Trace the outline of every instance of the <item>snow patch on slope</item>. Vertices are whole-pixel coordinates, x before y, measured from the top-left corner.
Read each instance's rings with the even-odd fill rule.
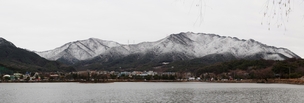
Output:
[[[122,45],[116,42],[102,40],[94,38],[89,38],[91,39],[78,41],[68,43],[60,47],[53,50],[46,51],[42,52],[35,52],[42,57],[46,58],[50,60],[56,60],[60,58],[70,58],[68,59],[74,58],[78,60],[85,60],[93,58],[103,53],[109,49],[110,48],[118,46],[120,46]]]

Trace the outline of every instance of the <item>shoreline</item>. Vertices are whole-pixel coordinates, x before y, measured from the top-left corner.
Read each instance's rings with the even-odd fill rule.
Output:
[[[247,79],[240,81],[231,80],[233,81],[209,81],[207,82],[214,83],[253,83],[268,84],[293,84],[300,85],[304,85],[304,80],[302,79],[266,79],[268,80],[262,79],[254,79],[256,80],[249,79],[245,80]]]
[[[254,83],[271,84],[278,84],[276,83],[285,84],[293,84],[304,85],[304,80],[300,79],[270,79],[266,80],[262,79],[256,80],[248,79],[246,79],[244,80],[236,81],[238,80],[219,81],[189,81],[171,80],[137,80],[115,80],[97,81],[0,81],[0,83],[106,83],[123,82],[198,82],[215,83]]]

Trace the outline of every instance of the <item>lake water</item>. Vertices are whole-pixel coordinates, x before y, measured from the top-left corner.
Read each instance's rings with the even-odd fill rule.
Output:
[[[87,83],[0,83],[0,103],[143,103],[147,102],[152,103],[304,103],[304,86],[300,85],[278,84],[265,84],[243,83],[215,83],[193,82],[171,83],[153,82],[119,82],[115,83],[99,83],[95,84]]]

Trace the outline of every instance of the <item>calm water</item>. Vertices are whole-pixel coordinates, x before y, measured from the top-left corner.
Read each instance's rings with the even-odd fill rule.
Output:
[[[227,103],[296,103],[304,103],[304,86],[300,85],[276,84],[263,84],[231,83],[233,84],[225,83],[203,83],[199,82],[195,83],[194,82],[180,83],[153,83],[137,82],[135,83],[124,82],[120,83],[89,84],[75,83],[0,83],[0,103],[123,103],[141,103],[145,102],[160,103]]]

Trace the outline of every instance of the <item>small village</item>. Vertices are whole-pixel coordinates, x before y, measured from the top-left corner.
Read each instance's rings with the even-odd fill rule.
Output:
[[[85,71],[81,71],[65,73],[63,72],[27,72],[23,74],[24,73],[13,73],[12,75],[6,74],[0,74],[1,78],[0,81],[3,82],[110,82],[108,81],[117,82],[123,82],[142,81],[201,81],[201,77],[199,76],[195,76],[193,73],[189,72],[182,72],[184,73],[176,72],[165,72],[143,71],[134,71],[130,72],[126,71],[121,72],[113,71],[92,71],[89,70]]]
[[[275,74],[271,77],[260,78],[262,74],[255,73],[259,78],[253,78],[251,74],[247,72],[238,70],[239,71],[233,71],[219,74],[211,73],[204,73],[200,75],[190,72],[166,72],[144,71],[124,71],[120,72],[116,71],[105,71],[89,70],[84,71],[70,72],[29,72],[21,73],[17,72],[10,75],[8,74],[0,74],[1,77],[0,82],[4,82],[6,83],[13,82],[11,83],[18,82],[73,82],[94,83],[117,82],[205,82],[240,83],[279,83],[300,84],[304,84],[304,76],[299,78],[281,78],[279,74]]]

